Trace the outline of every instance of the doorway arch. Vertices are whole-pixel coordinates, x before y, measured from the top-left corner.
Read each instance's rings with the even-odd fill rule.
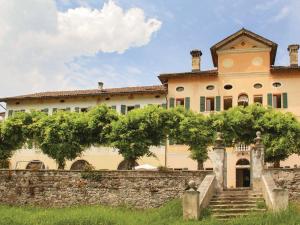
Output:
[[[250,187],[251,182],[250,169],[250,163],[248,159],[242,158],[243,159],[239,159],[236,163],[236,186],[237,188],[242,187]]]

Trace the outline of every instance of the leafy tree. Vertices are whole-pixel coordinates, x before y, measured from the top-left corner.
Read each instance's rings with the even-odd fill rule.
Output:
[[[273,162],[275,167],[280,167],[280,161],[286,159],[293,153],[300,154],[300,147],[299,143],[300,135],[300,125],[296,118],[290,113],[283,113],[279,111],[273,110],[268,110],[261,119],[257,121],[259,127],[261,127],[263,131],[263,142],[265,146],[265,160],[268,162]]]
[[[23,147],[23,146],[27,141],[30,135],[30,131],[29,126],[32,122],[32,115],[29,113],[21,112],[17,112],[19,113],[16,113],[11,117],[0,123],[0,160],[1,164],[5,164],[6,161],[13,155],[14,151]]]
[[[274,167],[279,167],[280,160],[284,160],[294,153],[299,153],[300,146],[299,143],[299,138],[300,132],[299,123],[295,117],[290,113],[284,113],[271,108],[266,108],[257,104],[246,107],[235,107],[221,113],[210,116],[209,120],[213,128],[223,133],[224,135],[227,146],[232,146],[233,142],[239,143],[239,142],[247,144],[253,143],[257,131],[261,131],[264,145],[265,145],[265,160],[268,162],[274,162]]]
[[[112,130],[112,122],[118,120],[118,115],[116,111],[112,109],[105,105],[100,105],[91,109],[86,115],[86,116],[88,120],[89,138],[89,142],[94,145],[108,145],[109,143],[109,139],[108,137]]]
[[[132,169],[138,159],[144,156],[155,156],[150,150],[150,146],[156,145],[160,145],[164,137],[163,125],[160,115],[165,110],[160,107],[156,106],[150,106],[140,109],[136,109],[131,111],[126,115],[121,115],[118,120],[113,122],[112,127],[112,131],[110,135],[110,139],[113,147],[117,148],[119,152],[127,162],[128,169]]]
[[[90,146],[88,123],[87,117],[82,113],[78,113],[64,112],[60,111],[50,116],[46,116],[36,121],[37,122],[33,125],[34,129],[34,144],[41,149],[43,153],[54,159],[57,163],[59,169],[64,169],[66,160],[72,160],[79,156],[83,152],[84,148]]]
[[[188,113],[190,115],[186,115],[180,123],[180,127],[179,131],[181,143],[188,145],[191,152],[191,158],[197,161],[198,165],[198,170],[202,170],[204,161],[207,160],[208,156],[207,150],[208,146],[212,144],[213,138],[213,133],[210,129],[207,118],[201,114]]]

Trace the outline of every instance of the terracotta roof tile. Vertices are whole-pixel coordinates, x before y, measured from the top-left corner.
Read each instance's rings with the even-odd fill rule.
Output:
[[[115,88],[101,89],[103,90],[97,89],[80,90],[66,91],[41,92],[32,94],[24,95],[9,97],[0,98],[0,102],[5,102],[11,100],[37,99],[57,98],[62,97],[76,97],[99,96],[117,95],[136,94],[164,94],[167,92],[163,85],[157,85],[155,86],[145,86],[131,87]]]

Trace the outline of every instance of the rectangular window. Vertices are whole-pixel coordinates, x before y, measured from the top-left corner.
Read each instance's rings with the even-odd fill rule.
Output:
[[[207,97],[206,100],[206,111],[215,111],[215,98],[213,97]]]
[[[262,106],[263,102],[263,96],[261,95],[254,95],[253,101],[255,102],[253,103],[260,103]]]
[[[282,103],[281,94],[273,94],[273,107],[276,108],[281,108],[282,107]]]
[[[176,106],[184,106],[184,98],[179,98],[177,99],[176,100]]]
[[[231,96],[227,96],[229,97],[224,97],[223,101],[224,109],[225,110],[227,110],[233,107],[232,106],[233,101]]]
[[[131,110],[135,109],[135,106],[127,106],[127,112],[131,111]]]
[[[81,107],[80,112],[88,112],[88,108],[82,108]]]

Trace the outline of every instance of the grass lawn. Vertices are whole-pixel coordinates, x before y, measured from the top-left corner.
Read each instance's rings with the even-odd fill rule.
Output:
[[[268,213],[246,217],[229,221],[227,223],[215,221],[207,215],[200,221],[183,221],[181,204],[179,200],[175,200],[158,209],[142,210],[137,210],[125,208],[117,208],[97,206],[86,206],[66,208],[52,208],[48,209],[29,207],[18,207],[0,206],[0,224],[3,225],[97,225],[179,225],[202,225],[200,224],[207,225],[225,224],[232,225],[255,225],[259,224],[270,225],[300,225],[300,204],[291,204],[288,210],[277,214]]]

